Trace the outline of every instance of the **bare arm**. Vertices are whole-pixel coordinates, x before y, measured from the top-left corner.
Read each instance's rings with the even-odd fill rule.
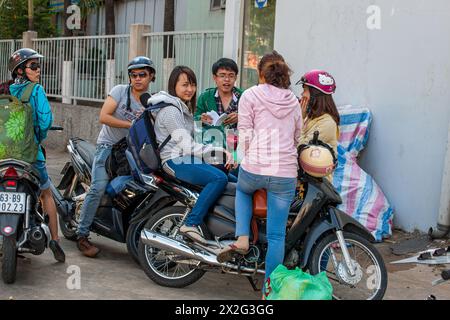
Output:
[[[110,96],[108,96],[104,103],[100,113],[100,120],[99,118],[100,123],[111,127],[118,128],[124,128],[128,129],[132,126],[130,121],[125,121],[118,119],[115,117],[113,115],[116,110],[118,103]]]

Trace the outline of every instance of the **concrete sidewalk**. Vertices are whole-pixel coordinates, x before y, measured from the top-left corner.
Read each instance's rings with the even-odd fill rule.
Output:
[[[91,240],[103,250],[97,259],[89,259],[82,256],[77,249],[75,243],[62,238],[62,245],[66,253],[66,264],[56,264],[50,251],[46,251],[42,256],[27,256],[23,259],[19,259],[17,280],[15,284],[7,286],[0,281],[0,299],[81,299],[85,300],[106,299],[157,299],[180,300],[212,299],[229,300],[241,300],[245,299],[256,300],[260,298],[260,293],[253,291],[247,279],[234,275],[208,273],[198,282],[184,289],[173,289],[161,287],[149,280],[139,266],[129,257],[125,245],[93,234]],[[401,241],[407,234],[397,231],[390,242],[377,245],[385,260],[389,275],[389,285],[384,299],[396,299],[400,300],[409,299],[425,300],[431,293],[439,299],[450,299],[450,282],[433,288],[430,283],[437,278],[444,266],[433,267],[410,265],[392,265],[388,263],[408,256],[393,256],[390,247],[393,241]],[[48,167],[49,173],[55,183],[59,182],[59,173],[68,158],[67,154],[48,151]],[[74,275],[80,270],[81,289],[74,288]],[[444,246],[445,242],[438,245]]]

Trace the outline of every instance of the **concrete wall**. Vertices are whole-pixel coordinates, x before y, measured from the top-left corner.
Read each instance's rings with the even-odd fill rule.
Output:
[[[447,132],[450,115],[450,43],[449,39],[450,23],[450,2],[446,0],[435,0],[428,2],[420,0],[342,0],[338,1],[320,0],[285,0],[277,2],[275,37],[275,48],[283,54],[295,72],[294,80],[298,80],[302,73],[311,68],[324,68],[335,76],[338,87],[336,97],[337,104],[367,105],[373,112],[374,121],[368,146],[361,165],[374,177],[396,209],[395,224],[407,230],[417,228],[424,231],[435,225],[438,214],[442,172],[447,142]],[[370,5],[377,5],[381,10],[381,30],[368,30],[367,20],[371,16],[366,11]],[[294,91],[299,92],[300,88],[296,87]]]
[[[82,138],[94,144],[95,144],[101,128],[99,121],[100,107],[76,106],[52,102],[51,106],[54,118],[54,125],[64,127],[64,132],[49,132],[48,136],[44,143],[46,148],[55,149],[59,151],[65,151],[69,138],[76,137]]]

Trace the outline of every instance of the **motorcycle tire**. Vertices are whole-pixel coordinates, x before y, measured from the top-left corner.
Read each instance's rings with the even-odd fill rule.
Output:
[[[3,242],[3,246],[2,269],[2,279],[5,284],[10,284],[14,283],[16,279],[17,263],[17,258],[16,239],[11,237],[4,237]]]
[[[68,223],[63,220],[64,219],[59,218],[59,223],[60,229],[62,233],[66,239],[72,241],[76,241],[77,239],[76,229],[73,229],[68,226]]]
[[[134,261],[135,262],[139,265],[140,265],[138,249],[140,236],[142,230],[147,220],[143,220],[141,221],[133,224],[129,226],[126,237],[126,244],[128,253],[129,253]]]
[[[344,240],[351,240],[356,244],[360,245],[367,251],[371,254],[376,261],[376,263],[379,267],[380,273],[380,282],[378,287],[376,293],[367,300],[381,300],[383,297],[387,288],[388,276],[384,261],[381,255],[371,242],[364,238],[356,234],[352,233],[344,232]],[[313,249],[312,255],[310,259],[309,270],[312,275],[315,275],[321,272],[321,254],[331,243],[335,243],[337,241],[337,237],[334,233],[326,236],[320,240]],[[348,297],[348,299],[355,300],[355,297]],[[339,299],[348,300],[344,297],[340,297]],[[338,299],[337,297],[333,296],[334,299]]]
[[[173,288],[183,288],[188,286],[198,281],[205,273],[205,271],[200,269],[194,269],[184,277],[174,278],[164,277],[159,274],[153,270],[153,268],[149,265],[146,254],[147,245],[143,244],[143,242],[139,241],[138,251],[140,264],[144,271],[147,276],[154,282],[161,286]],[[185,212],[185,207],[174,206],[176,207],[168,207],[163,209],[150,218],[145,224],[144,228],[152,230],[156,224],[167,216],[177,215],[183,216]]]

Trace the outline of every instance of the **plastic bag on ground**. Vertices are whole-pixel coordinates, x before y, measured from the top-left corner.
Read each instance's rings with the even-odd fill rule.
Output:
[[[265,283],[265,292],[266,300],[332,300],[332,294],[333,288],[327,277],[325,271],[314,276],[307,273],[298,268],[291,270],[280,264],[272,273]]]

